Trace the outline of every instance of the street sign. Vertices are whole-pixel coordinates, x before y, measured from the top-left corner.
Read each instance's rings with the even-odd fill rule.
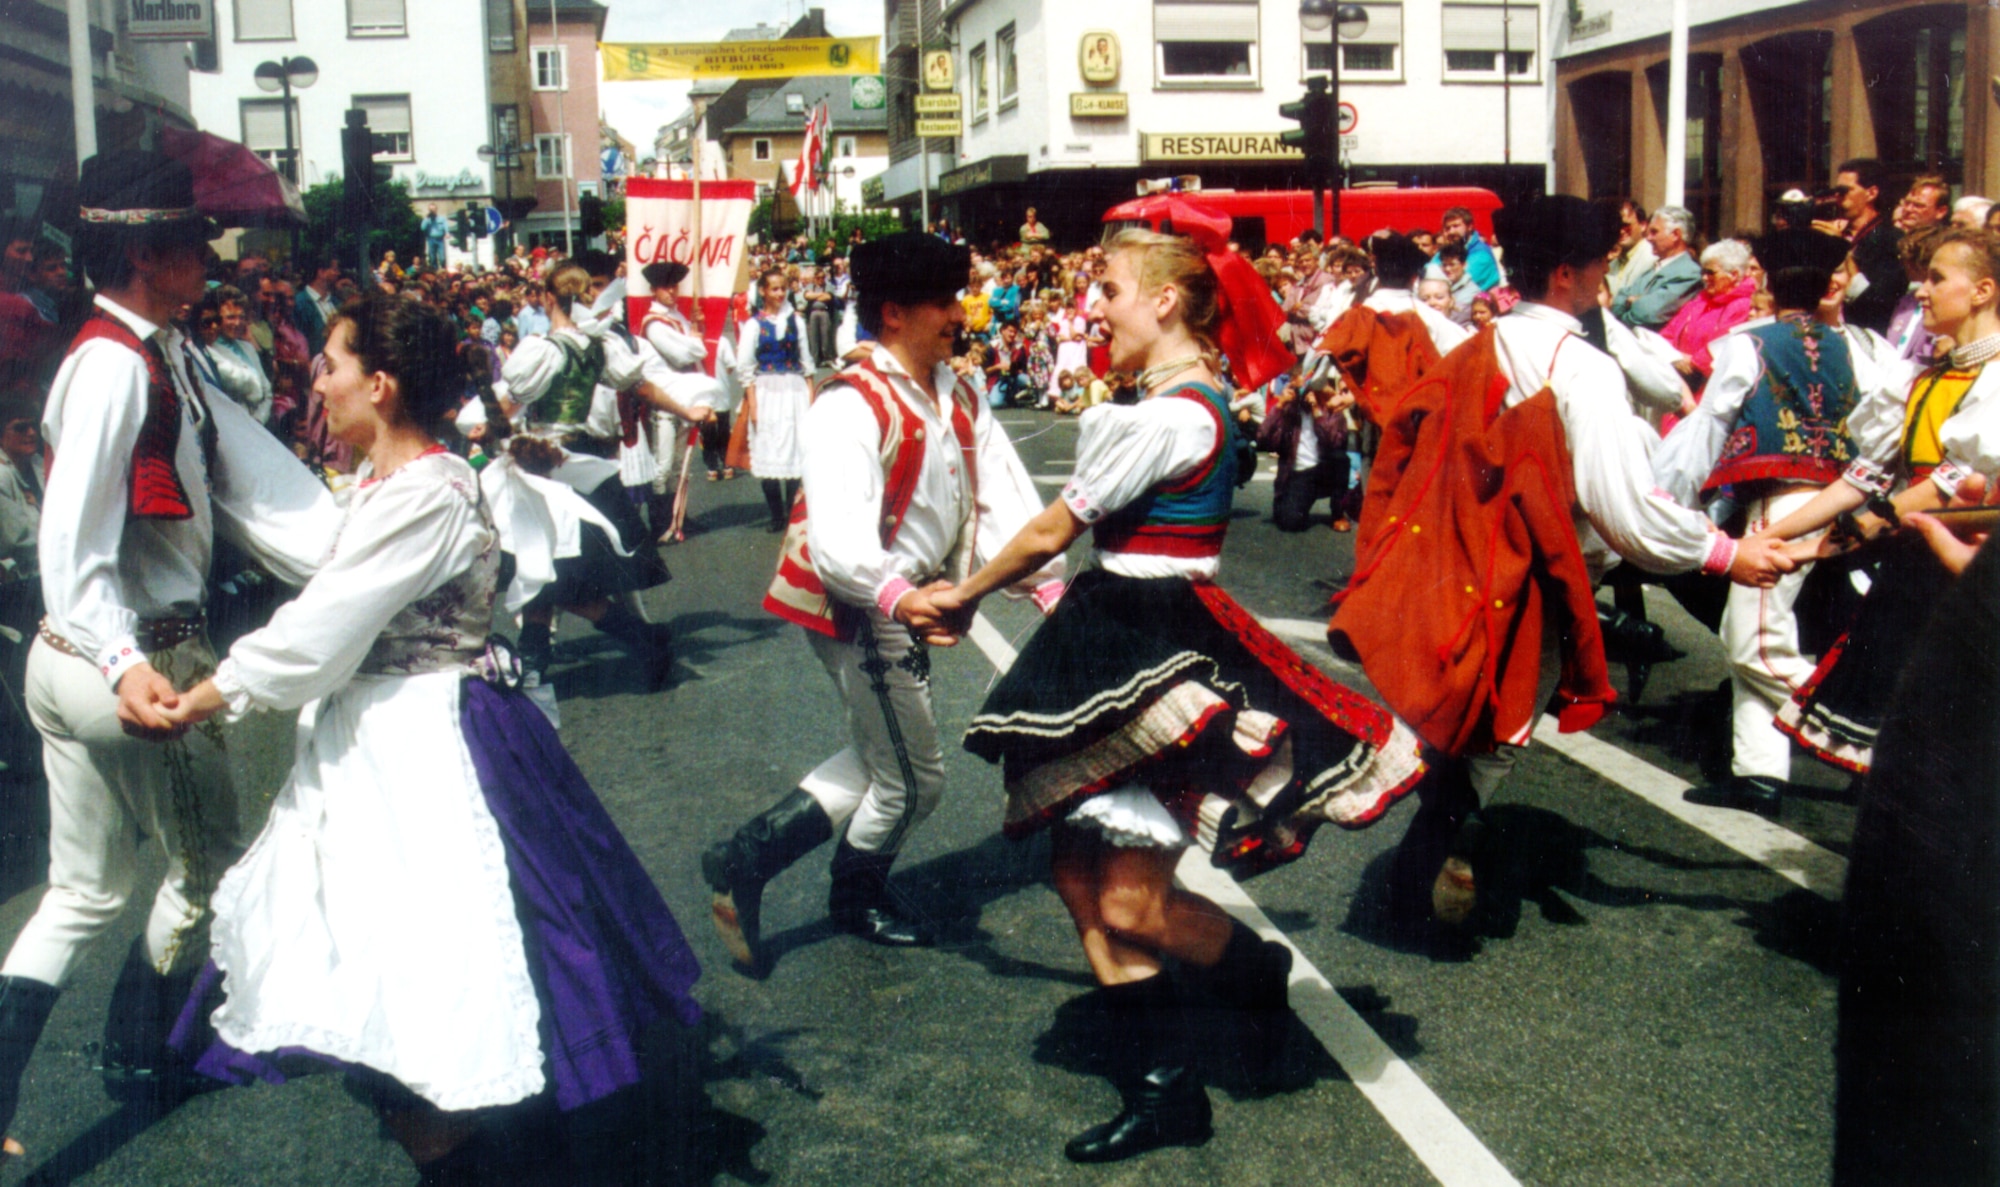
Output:
[[[919,115],[944,116],[960,116],[962,109],[962,96],[957,92],[941,94],[919,94],[914,97],[914,112]]]
[[[496,208],[489,206],[484,209],[484,218],[488,236],[496,236],[500,233],[504,219],[500,211]]]
[[[915,132],[919,138],[936,138],[957,137],[963,135],[963,120],[957,116],[948,117],[921,117],[915,120]]]
[[[1358,123],[1358,111],[1354,104],[1344,101],[1338,104],[1338,131],[1343,135],[1354,132]]]
[[[1070,115],[1075,118],[1113,118],[1129,116],[1129,102],[1127,94],[1122,92],[1077,92],[1070,95]]]
[[[175,41],[206,40],[213,36],[213,10],[209,0],[127,0],[126,4],[119,6],[126,10],[128,37],[134,41]]]

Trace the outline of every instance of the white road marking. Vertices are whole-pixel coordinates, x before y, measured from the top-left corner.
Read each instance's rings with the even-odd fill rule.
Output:
[[[1186,888],[1211,900],[1266,938],[1286,945],[1295,954],[1289,990],[1292,1008],[1375,1109],[1439,1181],[1449,1187],[1518,1184],[1517,1180],[1407,1064],[1392,1051],[1290,939],[1278,930],[1237,881],[1210,865],[1202,851],[1189,849],[1178,866],[1177,877]],[[1019,653],[982,613],[975,616],[967,636],[1003,675],[1013,665]],[[1274,620],[1295,624],[1302,620]]]
[[[1536,740],[1728,848],[1755,861],[1798,886],[1829,899],[1839,899],[1846,876],[1845,858],[1790,830],[1748,812],[1688,804],[1681,796],[1694,785],[1590,733],[1559,733],[1555,719],[1544,714],[1536,727]],[[1275,618],[1259,620],[1280,637],[1325,646],[1325,623],[1310,620]],[[1330,664],[1348,675],[1360,676],[1359,667],[1333,656]]]

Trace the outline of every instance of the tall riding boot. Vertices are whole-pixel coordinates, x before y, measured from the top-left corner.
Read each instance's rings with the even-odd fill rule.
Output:
[[[775,533],[785,531],[788,524],[790,503],[785,500],[783,484],[778,479],[761,479],[761,488],[769,513],[768,530]]]
[[[60,991],[55,987],[26,977],[0,977],[0,1135],[4,1135],[11,1126],[19,1101],[21,1079]]]
[[[595,623],[596,629],[614,637],[643,663],[650,687],[657,689],[665,687],[675,661],[670,628],[666,625],[647,622],[622,603],[614,602]]]
[[[934,938],[928,926],[898,908],[888,887],[888,875],[897,855],[859,851],[843,838],[836,850],[831,867],[832,879],[829,895],[829,914],[835,927],[873,943],[895,947],[930,946]]]
[[[799,858],[832,837],[833,824],[817,800],[803,790],[795,789],[764,813],[740,827],[731,839],[711,846],[702,856],[703,876],[714,892],[713,918],[739,972],[759,979],[768,971],[760,942],[761,896],[766,883]]]
[[[1272,1080],[1280,1067],[1285,1041],[1290,1033],[1292,1016],[1288,998],[1289,975],[1293,962],[1293,952],[1283,944],[1262,940],[1253,929],[1234,921],[1228,943],[1215,967],[1182,965],[1181,976],[1203,988],[1222,1006],[1240,1013],[1244,1063],[1253,1081],[1263,1083]]]
[[[1172,979],[1162,973],[1141,981],[1103,988],[1108,1016],[1107,1036],[1114,1045],[1114,1068],[1124,1106],[1114,1118],[1084,1131],[1066,1144],[1064,1153],[1071,1161],[1089,1163],[1118,1161],[1169,1145],[1200,1146],[1212,1136],[1212,1108],[1192,1061],[1186,1023]]]
[[[169,1035],[191,992],[200,969],[168,975],[159,974],[147,950],[144,935],[134,940],[116,985],[106,1019],[101,1050],[102,1076],[108,1094],[119,1100],[145,1099],[157,1102],[163,1094],[178,1092],[189,1086],[185,1061],[166,1044]]]

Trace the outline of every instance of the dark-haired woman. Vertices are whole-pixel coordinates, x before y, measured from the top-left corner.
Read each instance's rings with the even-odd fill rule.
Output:
[[[1173,884],[1181,854],[1197,840],[1245,873],[1299,856],[1312,829],[1329,819],[1355,828],[1378,818],[1422,773],[1416,736],[1383,709],[1333,683],[1290,651],[1214,584],[1235,488],[1232,420],[1212,367],[1218,343],[1247,384],[1263,384],[1293,363],[1275,334],[1281,317],[1263,282],[1223,244],[1227,224],[1189,205],[1172,221],[1204,232],[1207,243],[1144,231],[1122,231],[1107,244],[1108,264],[1093,311],[1109,327],[1113,368],[1139,373],[1140,402],[1092,408],[1082,417],[1075,472],[1056,500],[937,606],[957,614],[1064,552],[1087,529],[1093,532],[1095,567],[1082,574],[992,692],[965,737],[967,750],[1006,767],[1008,836],[1053,831],[1052,874],[1101,990],[1122,1112],[1069,1141],[1066,1156],[1081,1163],[1120,1160],[1166,1145],[1201,1145],[1210,1135],[1210,1106],[1192,1059],[1182,980],[1242,1012],[1256,1070],[1268,1069],[1285,1034],[1291,951],[1230,920],[1215,903]]]
[[[331,431],[366,459],[332,552],[315,578],[262,629],[239,640],[210,678],[180,697],[175,721],[304,707],[308,735],[261,835],[215,891],[211,987],[224,994],[198,1068],[223,1080],[279,1079],[299,1052],[337,1061],[353,1075],[430,1181],[454,1181],[498,1139],[480,1113],[550,1093],[570,1110],[638,1081],[637,1033],[663,1014],[691,1024],[699,1012],[688,991],[699,969],[664,903],[540,712],[508,683],[510,660],[488,648],[501,550],[475,474],[436,439],[461,390],[448,318],[378,293],[348,308],[332,323],[320,387]],[[192,1001],[175,1035],[184,1050],[201,1047],[202,1012]]]
[[[752,473],[761,480],[772,532],[784,531],[804,467],[799,432],[809,401],[809,379],[816,365],[802,321],[789,302],[786,274],[773,268],[759,278],[759,303],[753,314],[742,322],[737,345],[738,381],[748,390],[743,415],[748,421]]]

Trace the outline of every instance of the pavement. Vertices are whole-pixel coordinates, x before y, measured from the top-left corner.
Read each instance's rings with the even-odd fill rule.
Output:
[[[696,990],[708,1016],[697,1031],[655,1035],[649,1084],[577,1120],[573,1135],[595,1182],[797,1184],[1266,1184],[1824,1182],[1830,1166],[1836,900],[1855,809],[1844,778],[1799,759],[1793,777],[1809,784],[1773,829],[1737,812],[1677,810],[1679,788],[1714,772],[1728,724],[1714,692],[1727,673],[1718,642],[1655,590],[1648,606],[1689,658],[1657,668],[1644,697],[1592,730],[1529,749],[1487,812],[1497,854],[1480,912],[1464,934],[1415,930],[1392,921],[1383,904],[1383,876],[1414,805],[1361,832],[1322,831],[1303,860],[1235,888],[1225,906],[1297,947],[1293,1002],[1300,1015],[1280,1091],[1257,1092],[1216,1048],[1205,1055],[1216,1115],[1212,1142],[1103,1168],[1068,1165],[1061,1142],[1118,1107],[1095,1059],[1096,996],[1066,915],[1047,883],[1046,840],[1001,840],[998,772],[949,744],[945,803],[911,839],[896,880],[943,928],[935,950],[883,951],[834,932],[825,924],[826,858],[816,853],[771,883],[764,910],[777,964],[763,983],[734,974],[711,926],[697,856],[844,744],[839,711],[798,632],[757,609],[776,554],[754,479],[712,484],[696,479],[687,541],[666,553],[677,579],[648,598],[680,640],[680,679],[665,693],[646,694],[616,646],[572,619],[561,624],[557,670],[564,740],[664,894],[708,970]],[[91,1065],[111,982],[142,914],[138,909],[80,968],[30,1066],[14,1131],[29,1153],[0,1170],[0,1184],[410,1184],[411,1166],[335,1075],[207,1093],[167,1111],[124,1108],[106,1098]],[[1239,499],[1221,579],[1236,597],[1342,682],[1367,686],[1319,642],[1327,596],[1352,566],[1352,538],[1317,524],[1299,536],[1271,529],[1269,461]],[[992,599],[979,640],[933,652],[935,705],[949,738],[959,735],[1008,655],[1035,627],[1033,608]],[[0,938],[18,932],[40,895],[33,787],[0,785],[13,825],[0,843]],[[283,780],[290,722],[268,715],[231,728],[239,794],[253,820]],[[1052,498],[1075,458],[1076,422],[1036,411],[1001,413],[1043,493]]]

